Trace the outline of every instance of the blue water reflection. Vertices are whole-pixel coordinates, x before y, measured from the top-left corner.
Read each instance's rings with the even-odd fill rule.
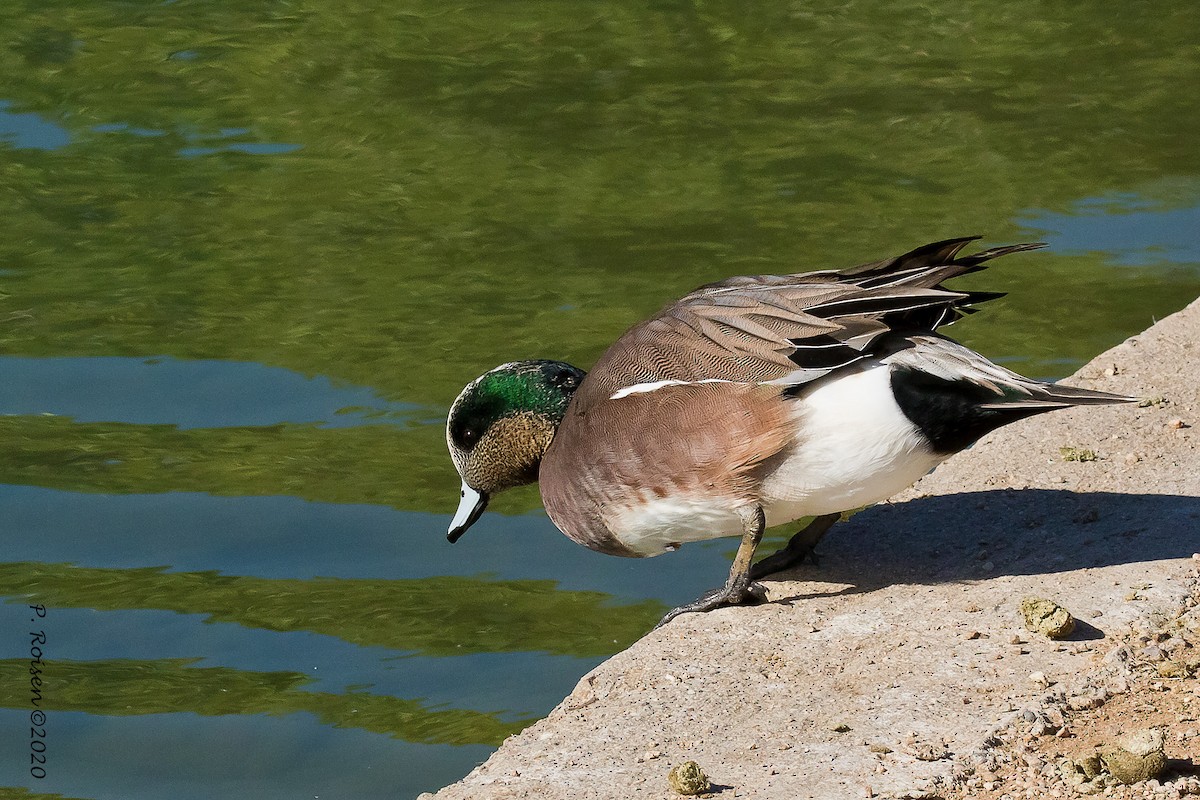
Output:
[[[394,800],[457,779],[462,759],[483,761],[491,748],[480,746],[415,745],[355,729],[332,729],[306,713],[279,718],[263,715],[209,717],[189,714],[160,714],[131,717],[112,717],[63,712],[50,715],[48,736],[53,735],[49,776],[37,784],[37,791],[98,800],[158,800],[167,796],[176,800],[208,800],[213,797],[348,798]],[[26,774],[28,755],[13,746],[0,751],[0,770],[11,777]],[[0,710],[0,729],[14,731],[28,727],[28,712]]]
[[[1136,193],[1117,193],[1112,195],[1080,200],[1067,213],[1040,211],[1018,218],[1017,222],[1049,242],[1056,251],[1070,254],[1103,253],[1111,263],[1133,266],[1145,266],[1163,264],[1200,265],[1200,202],[1180,207],[1171,206]]]
[[[408,421],[422,407],[409,403],[387,400],[368,387],[337,384],[323,376],[308,377],[286,369],[252,362],[155,358],[93,357],[38,358],[0,356],[0,414],[55,414],[83,422],[99,421],[144,424],[170,424],[182,428],[201,428],[272,425],[282,423],[318,423],[326,427],[343,427],[364,422]],[[437,410],[425,409],[425,417],[437,417]]]
[[[502,718],[525,719],[542,714],[569,692],[580,676],[601,660],[530,652],[504,653],[474,653],[436,658],[419,658],[391,648],[355,645],[340,638],[306,631],[272,631],[248,628],[234,623],[208,622],[204,615],[155,610],[98,611],[91,609],[59,608],[46,625],[53,631],[55,659],[60,662],[174,659],[194,660],[193,668],[220,667],[257,672],[301,673],[310,680],[300,690],[338,693],[353,690],[405,698],[418,698],[428,706],[473,709],[501,714]],[[538,673],[539,681],[531,685],[527,676]],[[24,610],[18,607],[4,615],[18,615]]]
[[[53,150],[62,148],[71,143],[71,135],[65,128],[48,121],[38,114],[28,112],[24,113],[8,111],[13,105],[10,101],[0,100],[0,144],[7,142],[13,147],[20,149]]]
[[[486,575],[499,580],[556,580],[564,590],[605,591],[619,600],[651,598],[676,605],[721,582],[731,544],[724,541],[691,544],[670,555],[653,559],[617,559],[582,548],[562,535],[541,511],[518,516],[487,513],[470,532],[470,544],[450,545],[444,538],[457,487],[447,487],[447,514],[404,512],[380,506],[318,503],[290,497],[220,497],[196,493],[129,495],[86,494],[23,486],[0,486],[0,504],[5,510],[5,529],[22,532],[6,541],[5,560],[79,564],[103,568],[165,566],[174,571],[213,571],[278,579],[319,577],[409,579],[440,575]]]
[[[303,145],[296,143],[245,141],[235,141],[251,135],[251,129],[243,127],[226,127],[211,133],[188,130],[178,131],[178,136],[191,143],[177,151],[180,156],[191,158],[223,152],[236,152],[251,155],[276,155],[289,153],[302,149]],[[124,133],[143,138],[167,137],[170,131],[143,127],[118,122],[94,124],[90,130],[105,134],[120,134]],[[4,128],[0,127],[0,136]]]
[[[609,592],[616,602],[659,596],[665,604],[681,602],[718,583],[728,562],[728,542],[688,547],[668,558],[648,560],[613,559],[582,549],[562,536],[539,511],[521,516],[488,515],[473,531],[470,548],[450,546],[444,536],[448,515],[405,512],[378,506],[315,503],[292,497],[217,497],[193,492],[115,496],[0,485],[0,503],[5,509],[6,537],[6,560],[77,564],[84,567],[114,569],[164,565],[171,571],[206,572],[270,579],[307,579],[320,576],[398,580],[487,572],[489,580],[556,580],[562,588]],[[456,779],[465,761],[482,760],[489,749],[467,745],[443,754],[444,745],[416,745],[365,731],[334,729],[303,712],[267,717],[243,714],[236,719],[179,713],[111,717],[54,712],[56,768],[43,788],[81,797],[158,797],[169,783],[176,797],[205,797],[214,785],[240,786],[253,779],[276,784],[264,797],[296,796],[298,791],[360,797],[409,796]],[[207,614],[140,608],[101,611],[57,606],[45,624],[52,632],[58,662],[196,660],[184,669],[222,667],[245,672],[298,674],[309,679],[295,691],[341,694],[351,691],[419,700],[426,708],[470,708],[513,721],[542,714],[570,691],[577,679],[601,659],[532,652],[487,652],[425,657],[394,648],[359,645],[339,637],[301,629],[282,632],[211,620]],[[140,760],[169,765],[170,780],[126,782],[127,754],[96,775],[97,738],[115,737],[140,750]],[[227,736],[240,740],[249,729],[264,739],[261,766],[221,756],[223,744],[201,748],[199,740]],[[349,771],[340,769],[338,759],[349,757],[350,741],[362,746]],[[371,777],[346,775],[378,762],[389,765]],[[9,642],[0,658],[20,659],[19,643]],[[6,617],[25,613],[22,598],[12,598]],[[283,775],[289,757],[305,761],[306,768]],[[205,751],[204,759],[183,753],[190,745]]]
[[[301,149],[300,144],[247,142],[238,142],[215,147],[191,147],[183,148],[178,152],[183,157],[195,157],[224,152],[238,152],[251,155],[272,155],[285,154]]]

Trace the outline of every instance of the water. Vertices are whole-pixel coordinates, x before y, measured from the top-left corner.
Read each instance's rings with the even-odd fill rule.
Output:
[[[0,7],[0,376],[1,629],[0,793],[18,798],[411,797],[460,777],[510,733],[547,712],[592,665],[641,636],[663,610],[721,582],[734,542],[715,541],[647,562],[608,558],[574,546],[547,523],[532,489],[508,495],[454,548],[443,539],[458,487],[442,443],[441,417],[463,383],[501,361],[548,356],[587,366],[626,327],[692,287],[730,274],[853,265],[949,236],[984,232],[988,244],[1042,238],[1050,249],[1009,259],[959,284],[1011,293],[955,328],[956,336],[1019,371],[1055,378],[1200,295],[1200,149],[1196,149],[1199,21],[1189,8],[901,3],[525,3],[470,7],[366,3],[95,3]],[[46,779],[29,775],[29,603],[44,604]]]

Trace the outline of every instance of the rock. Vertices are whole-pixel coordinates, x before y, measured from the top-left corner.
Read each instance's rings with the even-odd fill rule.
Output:
[[[1076,762],[1081,772],[1090,780],[1095,778],[1102,773],[1103,767],[1099,753],[1094,753],[1084,757]]]
[[[1171,636],[1159,645],[1165,651],[1172,654],[1185,649],[1189,646],[1185,640],[1177,636]]]
[[[1061,759],[1058,763],[1059,772],[1064,781],[1078,794],[1096,794],[1101,792],[1106,788],[1107,780],[1100,772],[1100,760],[1098,756],[1089,756],[1077,762],[1067,758]]]
[[[1186,678],[1190,676],[1191,672],[1186,664],[1173,660],[1166,660],[1157,664],[1157,671],[1160,676],[1166,678]]]
[[[687,761],[673,768],[668,775],[668,782],[673,790],[680,795],[691,796],[698,795],[709,791],[712,787],[711,783],[696,761]]]
[[[1095,451],[1088,449],[1072,447],[1073,446],[1064,446],[1059,448],[1060,454],[1064,461],[1073,462],[1088,462],[1097,461],[1098,457]]]
[[[942,741],[937,743],[927,742],[912,742],[910,746],[910,752],[918,760],[930,762],[949,758],[953,755]]]
[[[1029,597],[1021,601],[1020,610],[1027,629],[1034,632],[1042,634],[1052,639],[1061,639],[1070,635],[1075,630],[1075,619],[1066,609],[1047,599]]]
[[[1119,740],[1116,747],[1103,748],[1100,755],[1103,766],[1119,783],[1132,784],[1154,778],[1162,772],[1166,765],[1166,758],[1164,752],[1164,734],[1161,728],[1150,728],[1137,731]]]
[[[1138,651],[1138,654],[1142,659],[1153,662],[1163,661],[1164,655],[1161,649],[1156,645],[1150,645]]]
[[[1105,691],[1101,690],[1097,692],[1070,697],[1067,702],[1068,707],[1074,711],[1079,711],[1097,708],[1102,706],[1106,701]]]

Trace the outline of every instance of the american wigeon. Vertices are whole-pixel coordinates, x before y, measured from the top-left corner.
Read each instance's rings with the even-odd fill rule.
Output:
[[[1022,243],[959,256],[970,237],[928,244],[902,256],[839,271],[737,277],[700,287],[618,338],[588,373],[558,361],[520,361],[499,366],[466,385],[448,413],[447,442],[462,483],[461,501],[447,535],[452,543],[481,516],[491,494],[538,480],[548,516],[568,537],[594,550],[621,556],[651,557],[693,541],[737,535],[743,538],[724,587],[665,616],[745,602],[753,595],[753,580],[800,561],[841,513],[881,501],[913,483],[937,464],[999,426],[1042,412],[1075,405],[1122,402],[1131,398],[1027,379],[936,332],[998,294],[946,290],[943,281],[978,270],[991,258],[1044,246]],[[780,552],[750,567],[764,528],[806,517],[816,518]]]

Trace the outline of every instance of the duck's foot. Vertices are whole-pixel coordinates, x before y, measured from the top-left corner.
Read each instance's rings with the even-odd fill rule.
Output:
[[[755,605],[766,601],[766,590],[759,584],[747,580],[738,585],[731,585],[732,581],[727,583],[724,587],[706,593],[696,600],[673,609],[664,616],[655,627],[660,627],[681,614],[696,612],[706,612],[721,607],[737,605]]]
[[[817,516],[804,528],[792,536],[787,545],[756,563],[750,568],[749,577],[750,581],[756,581],[771,575],[799,565],[809,558],[815,562],[814,548],[835,522],[842,518],[839,513]]]
[[[681,614],[693,612],[706,612],[723,606],[744,604],[765,599],[765,593],[759,585],[753,583],[750,574],[750,565],[755,550],[762,537],[765,526],[765,517],[761,506],[742,507],[738,512],[742,519],[744,533],[724,588],[706,594],[694,602],[677,607],[664,616],[656,627],[660,627]]]

